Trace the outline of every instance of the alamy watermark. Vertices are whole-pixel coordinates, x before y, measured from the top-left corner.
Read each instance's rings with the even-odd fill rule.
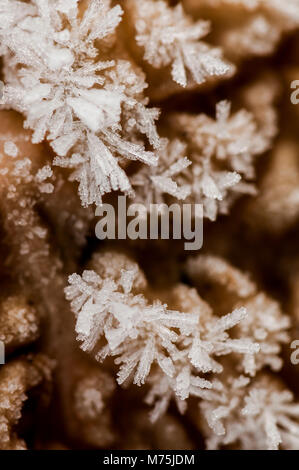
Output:
[[[295,89],[294,90],[291,94],[290,99],[292,104],[295,105],[299,104],[299,80],[293,80],[290,85],[291,89]]]
[[[0,105],[2,100],[3,99],[4,93],[4,84],[0,79]]]
[[[3,341],[0,341],[0,365],[6,364],[5,363],[5,346]]]
[[[291,354],[290,359],[291,363],[294,365],[298,365],[299,363],[299,340],[293,340],[291,344],[290,343],[290,348],[294,350]]]
[[[161,239],[164,240],[185,240],[184,247],[185,250],[199,250],[203,244],[203,206],[200,204],[180,204],[174,203],[169,206],[165,204],[150,204],[149,208],[142,204],[137,203],[133,203],[127,206],[127,196],[118,196],[117,215],[113,205],[109,204],[104,204],[96,209],[95,215],[102,218],[97,224],[95,230],[97,238],[101,240],[122,240],[126,239],[137,240],[137,239],[144,240],[148,239],[153,240]]]

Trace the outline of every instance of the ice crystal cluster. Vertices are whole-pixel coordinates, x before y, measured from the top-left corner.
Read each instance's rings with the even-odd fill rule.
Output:
[[[299,329],[299,268],[298,245],[299,215],[298,108],[290,103],[290,83],[298,79],[299,1],[258,0],[0,0],[0,49],[3,90],[0,106],[0,251],[1,255],[0,340],[5,347],[6,363],[0,366],[0,449],[197,449],[203,446],[208,449],[299,449],[299,398],[296,342]],[[117,195],[125,195],[129,202],[143,204],[146,218],[152,204],[202,204],[204,217],[204,243],[201,252],[185,252],[183,240],[97,240],[95,210],[107,202],[116,207]]]

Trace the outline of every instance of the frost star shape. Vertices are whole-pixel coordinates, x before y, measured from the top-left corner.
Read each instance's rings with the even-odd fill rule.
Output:
[[[201,84],[205,82],[207,77],[216,76],[222,76],[231,70],[231,66],[223,61],[221,57],[221,50],[210,46],[199,40],[210,32],[210,24],[206,21],[198,21],[194,23],[184,12],[181,3],[173,8],[168,7],[165,1],[139,0],[134,1],[137,12],[136,32],[137,30],[136,40],[139,46],[143,47],[145,51],[144,55],[144,59],[154,67],[159,68],[171,65],[171,72],[173,80],[185,88],[188,80],[187,74],[187,70],[190,72],[193,79],[197,84]]]
[[[237,172],[223,171],[220,170],[214,165],[210,156],[205,156],[199,157],[195,156],[199,163],[193,163],[189,170],[185,172],[185,179],[190,188],[190,193],[191,199],[195,201],[195,203],[202,203],[204,210],[204,216],[215,222],[219,210],[220,213],[226,213],[227,201],[230,190],[234,190],[235,186],[241,181],[241,177]]]
[[[209,427],[213,429],[215,435],[209,435],[207,442],[208,449],[218,449],[232,444],[237,445],[240,450],[276,450],[280,448],[297,449],[299,444],[299,427],[298,423],[299,409],[298,403],[294,403],[292,393],[284,387],[284,385],[271,376],[263,373],[251,382],[249,378],[242,376],[235,378],[229,377],[221,382],[218,390],[210,392],[200,404],[200,409]]]
[[[192,163],[184,172],[182,178],[191,189],[190,200],[203,204],[205,216],[214,221],[219,213],[227,213],[230,206],[238,194],[255,194],[256,190],[250,181],[255,175],[254,165],[256,156],[266,151],[269,147],[271,139],[267,134],[266,130],[260,130],[253,114],[243,109],[231,114],[231,104],[228,100],[217,103],[215,120],[205,114],[195,116],[188,114],[174,113],[169,120],[170,125],[183,136],[188,146],[187,155]]]
[[[133,194],[128,178],[119,163],[119,159],[126,158],[154,165],[157,159],[154,153],[144,149],[142,135],[146,135],[154,148],[159,147],[159,141],[154,122],[158,115],[157,109],[146,109],[147,102],[142,93],[147,84],[136,74],[129,62],[121,60],[98,60],[100,52],[106,58],[107,38],[111,38],[121,20],[123,11],[119,5],[111,9],[109,1],[91,0],[81,22],[78,18],[78,1],[44,0],[31,0],[32,11],[9,30],[8,34],[1,36],[1,40],[9,51],[4,59],[6,84],[5,95],[6,103],[26,116],[25,126],[34,130],[32,141],[37,144],[46,137],[57,155],[55,164],[75,169],[70,178],[79,182],[79,193],[84,206],[94,203],[101,204],[103,194],[115,190],[120,190],[127,194]],[[5,21],[6,14],[0,20]]]
[[[150,208],[150,204],[157,204],[164,203],[166,195],[172,196],[174,198],[180,200],[184,200],[190,195],[191,189],[189,185],[184,183],[180,184],[180,177],[184,170],[190,166],[191,162],[185,155],[186,145],[181,142],[177,139],[170,141],[164,138],[159,153],[159,158],[158,165],[154,167],[147,167],[143,166],[140,170],[131,177],[131,184],[135,191],[134,202],[145,204],[147,208]]]
[[[69,277],[70,286],[65,289],[67,299],[71,301],[71,307],[77,316],[76,331],[79,339],[82,343],[82,350],[92,351],[102,335],[106,338],[107,343],[97,354],[97,359],[103,359],[108,355],[118,356],[115,363],[122,364],[118,374],[118,382],[123,383],[134,373],[134,384],[143,385],[152,365],[155,361],[167,375],[173,375],[173,363],[172,358],[176,350],[174,344],[178,338],[178,334],[171,328],[176,328],[183,334],[190,334],[198,321],[198,316],[168,310],[159,300],[152,304],[148,303],[142,294],[134,295],[131,291],[137,273],[134,269],[130,271],[123,271],[119,282],[115,282],[112,278],[103,279],[93,271],[84,271],[82,277],[76,274]]]
[[[216,289],[216,293],[220,287],[222,293],[225,292],[227,296],[231,296],[234,300],[230,306],[235,309],[241,308],[245,308],[248,313],[244,319],[236,325],[235,332],[236,337],[243,337],[250,338],[258,343],[260,347],[259,354],[255,355],[249,354],[243,356],[238,367],[242,372],[253,377],[264,367],[269,367],[274,371],[279,371],[283,364],[282,358],[280,356],[282,344],[288,343],[290,338],[287,330],[290,328],[290,318],[282,312],[278,303],[262,292],[258,292],[257,287],[251,280],[249,276],[231,265],[225,260],[219,257],[212,255],[200,255],[188,259],[185,266],[186,274],[197,287],[207,284]]]
[[[260,353],[254,357],[252,355],[248,358],[244,357],[243,365],[245,373],[253,376],[261,369],[266,366],[270,367],[273,371],[278,371],[282,368],[283,360],[279,355],[281,352],[281,345],[287,343],[290,339],[287,330],[290,326],[290,320],[288,316],[282,314],[278,303],[268,298],[264,293],[259,293],[252,298],[242,303],[249,313],[242,323],[237,326],[238,335],[251,337],[260,344]]]
[[[247,418],[251,425],[252,429],[254,425],[259,429],[264,429],[264,438],[266,446],[269,450],[277,450],[281,444],[293,449],[298,449],[299,439],[299,426],[298,422],[299,412],[299,404],[293,402],[293,395],[289,390],[271,389],[267,382],[261,382],[253,385],[249,393],[245,398],[245,407],[241,410],[242,415]]]
[[[204,114],[199,117],[200,126],[196,138],[199,145],[203,147],[206,146],[209,150],[209,154],[215,156],[218,161],[224,160],[228,162],[233,170],[245,175],[249,178],[254,176],[253,161],[253,156],[263,152],[266,148],[268,143],[264,136],[258,133],[258,129],[253,115],[244,109],[239,111],[234,114],[231,113],[231,103],[225,100],[220,102],[216,106],[216,117],[214,121]]]
[[[174,399],[181,414],[187,410],[187,399],[192,396],[201,399],[209,399],[219,387],[218,381],[213,379],[208,380],[202,377],[202,374],[219,374],[223,372],[223,365],[214,358],[218,356],[225,356],[235,352],[242,355],[255,356],[259,351],[259,345],[247,339],[231,339],[226,331],[243,322],[247,315],[245,308],[239,308],[219,319],[213,316],[199,328],[195,328],[189,336],[181,336],[176,344],[179,351],[173,360],[175,373],[171,376],[163,374],[161,370],[155,372],[149,378],[149,382],[152,386],[145,400],[147,404],[155,406],[150,414],[151,421],[155,421],[164,414],[171,400]]]
[[[199,397],[203,396],[204,389],[213,388],[213,381],[200,376],[203,374],[222,373],[223,367],[215,358],[235,353],[242,355],[256,354],[259,350],[259,345],[246,338],[231,339],[227,331],[233,328],[247,316],[245,308],[240,308],[220,318],[211,314],[204,320],[205,312],[200,309],[201,301],[194,311],[183,312],[179,310],[171,310],[159,300],[149,301],[142,290],[136,288],[140,272],[136,264],[131,264],[130,269],[120,269],[120,275],[111,273],[102,277],[94,271],[84,271],[82,276],[74,274],[69,277],[69,285],[65,290],[66,297],[71,303],[71,308],[76,316],[76,331],[83,350],[94,352],[98,360],[103,360],[108,356],[116,356],[115,363],[120,365],[117,379],[119,384],[127,383],[132,380],[136,385],[142,385],[148,380],[153,387],[146,400],[150,404],[155,404],[151,419],[156,420],[167,407],[170,400],[174,397],[182,413],[187,406],[181,402],[192,396]]]

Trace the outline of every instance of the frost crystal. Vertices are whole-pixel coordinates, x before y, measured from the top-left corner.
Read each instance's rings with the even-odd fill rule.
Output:
[[[165,138],[162,147],[159,153],[159,161],[157,166],[149,168],[143,167],[131,177],[131,184],[135,191],[135,195],[134,202],[145,204],[148,208],[151,203],[158,204],[165,202],[165,196],[168,195],[179,200],[184,200],[190,194],[191,190],[190,186],[186,184],[179,184],[181,174],[192,162],[185,156],[186,146],[178,140],[169,141]]]
[[[289,342],[289,336],[286,331],[290,326],[290,320],[288,316],[282,314],[278,303],[268,298],[263,293],[259,293],[246,302],[242,301],[242,305],[244,305],[249,313],[242,323],[237,326],[238,334],[243,336],[252,338],[260,344],[260,353],[255,357],[251,356],[247,358],[244,358],[244,362],[243,366],[246,373],[254,376],[257,371],[268,365],[273,371],[277,371],[281,369],[283,362],[279,355],[281,351],[281,345]]]
[[[255,194],[255,189],[253,185],[241,180],[243,178],[251,180],[254,176],[254,158],[268,149],[272,137],[264,129],[260,129],[252,113],[245,110],[241,110],[231,115],[231,104],[227,101],[220,101],[216,107],[216,116],[215,120],[204,114],[196,116],[184,114],[174,114],[170,119],[170,124],[187,139],[188,146],[187,155],[193,164],[184,172],[185,183],[191,186],[191,200],[204,204],[205,214],[210,220],[215,220],[218,212],[227,213],[229,206],[237,194]]]
[[[109,8],[109,2],[97,0],[90,2],[81,21],[78,18],[78,2],[63,2],[59,0],[48,0],[43,2],[32,0],[28,14],[24,9],[22,20],[11,26],[8,34],[1,34],[2,26],[0,15],[0,39],[8,51],[5,57],[5,73],[6,83],[5,94],[6,104],[23,113],[26,117],[25,125],[34,131],[32,139],[34,143],[41,142],[46,136],[57,156],[55,164],[75,169],[70,178],[79,182],[79,192],[83,205],[100,204],[104,194],[113,190],[119,190],[132,195],[130,183],[118,160],[123,157],[152,165],[156,164],[156,155],[151,151],[145,150],[142,136],[146,135],[154,149],[160,145],[154,122],[158,115],[157,109],[146,109],[147,102],[142,93],[146,85],[140,72],[134,69],[129,62],[120,59],[106,60],[106,39],[112,35],[119,24],[123,13],[120,6]],[[103,54],[103,60],[98,60],[99,52]],[[3,29],[6,19],[3,14]]]
[[[236,379],[227,379],[226,383],[220,386],[220,390],[209,394],[208,398],[199,405],[205,419],[215,434],[208,438],[207,443],[209,449],[216,449],[233,444],[244,450],[260,450],[264,449],[275,450],[279,448],[297,449],[299,442],[299,426],[297,421],[299,414],[299,405],[293,402],[293,394],[285,389],[281,383],[269,375],[264,374],[257,377],[251,384],[247,378],[241,376]]]
[[[287,331],[290,326],[290,320],[288,316],[283,314],[279,304],[264,294],[258,291],[255,285],[246,274],[241,272],[219,257],[208,255],[201,255],[189,258],[186,264],[186,273],[199,290],[201,285],[209,285],[211,296],[215,298],[226,298],[231,299],[228,303],[229,308],[246,308],[248,313],[242,322],[239,322],[235,329],[236,337],[250,338],[257,342],[261,348],[258,355],[244,355],[238,366],[239,370],[254,377],[263,367],[268,366],[274,371],[280,370],[283,362],[280,356],[282,345],[288,342],[289,338]]]
[[[118,375],[118,382],[123,383],[134,373],[134,383],[139,385],[143,384],[150,371],[153,362],[157,362],[164,372],[171,376],[173,372],[173,357],[177,351],[174,345],[179,336],[172,328],[178,328],[181,333],[189,334],[196,324],[198,320],[195,315],[185,315],[178,312],[168,310],[165,305],[158,301],[149,305],[143,295],[132,295],[131,290],[137,272],[124,272],[118,283],[111,279],[102,279],[93,271],[84,271],[82,278],[75,274],[69,277],[70,286],[66,290],[66,298],[72,301],[71,306],[77,316],[76,330],[79,340],[83,342],[82,349],[90,351],[95,348],[97,342],[101,336],[105,336],[107,343],[97,354],[98,359],[102,359],[109,355],[118,356],[116,363],[121,365]]]
[[[204,389],[213,388],[213,381],[200,376],[209,373],[221,373],[223,368],[217,357],[230,355],[234,353],[240,355],[255,355],[259,350],[259,345],[248,339],[232,339],[227,332],[246,318],[247,313],[244,308],[236,309],[231,313],[220,318],[214,316],[192,289],[185,292],[183,287],[178,286],[173,293],[179,303],[184,302],[183,292],[190,297],[190,302],[196,305],[184,311],[170,308],[159,300],[149,301],[145,295],[144,289],[137,288],[140,271],[136,264],[117,256],[121,265],[108,275],[104,266],[107,259],[107,253],[102,261],[99,254],[92,263],[105,278],[93,271],[84,271],[82,276],[74,274],[69,277],[69,286],[65,288],[66,297],[71,303],[71,307],[76,316],[76,331],[83,350],[95,351],[97,359],[102,360],[109,355],[116,356],[115,363],[120,365],[117,381],[121,384],[133,378],[134,384],[143,385],[147,379],[154,385],[146,400],[150,404],[156,403],[151,418],[156,420],[166,409],[171,398],[175,398],[181,411],[185,411],[186,405],[181,403],[190,396],[202,397]],[[126,263],[127,269],[120,268]],[[156,369],[150,374],[154,365]]]
[[[252,430],[254,425],[263,431],[263,437],[266,441],[263,446],[273,450],[278,449],[280,444],[285,445],[289,448],[293,449],[298,448],[299,440],[299,425],[297,421],[299,414],[299,404],[293,402],[293,394],[287,390],[281,390],[280,385],[273,384],[265,379],[258,381],[252,386],[249,393],[244,399],[245,405],[241,412],[247,419],[250,424]],[[270,387],[270,384],[275,386]]]
[[[138,45],[144,48],[144,59],[154,67],[159,68],[171,65],[171,72],[173,80],[183,87],[187,85],[188,80],[187,71],[191,74],[193,80],[198,84],[204,83],[207,77],[225,75],[229,71],[231,66],[223,61],[221,50],[217,48],[214,48],[199,40],[210,32],[210,24],[206,21],[201,21],[193,22],[191,18],[184,13],[182,5],[180,4],[173,8],[168,7],[165,1],[141,0],[134,0],[133,4],[136,10],[137,19],[136,28],[137,33],[136,38]]]

